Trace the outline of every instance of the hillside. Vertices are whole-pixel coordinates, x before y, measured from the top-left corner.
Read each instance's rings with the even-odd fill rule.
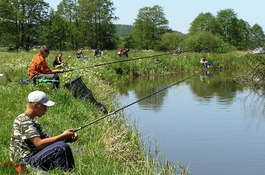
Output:
[[[120,37],[126,37],[130,35],[132,33],[133,27],[132,25],[125,25],[119,24],[115,24],[117,31],[117,36]]]
[[[118,38],[119,37],[125,37],[129,36],[132,32],[133,31],[133,27],[132,25],[116,24],[115,24]],[[176,33],[180,33],[182,32],[174,31],[172,32]]]

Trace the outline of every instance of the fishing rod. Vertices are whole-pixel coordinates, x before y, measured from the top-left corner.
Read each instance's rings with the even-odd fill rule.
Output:
[[[154,95],[171,87],[182,82],[195,76],[203,72],[204,71],[200,71],[200,72],[186,78],[179,81],[164,88],[151,94],[140,99],[123,107],[116,110],[110,113],[106,114],[106,115],[91,122],[72,131],[75,132],[76,132],[82,129],[99,121],[112,115],[113,114],[115,114],[120,111],[132,105],[137,103]]]
[[[96,67],[100,66],[113,64],[123,62],[138,60],[151,57],[156,57],[166,55],[173,54],[171,53],[165,53],[167,54],[152,55],[138,58],[130,59],[123,60],[119,61],[109,62],[110,63],[105,63],[94,65],[84,67],[78,68],[67,70],[63,71],[65,72],[68,72],[77,70],[89,68]]]
[[[130,59],[123,60],[117,61],[106,63],[105,63],[94,65],[83,67],[72,69],[63,71],[65,72],[69,72],[77,70],[89,68],[96,67],[100,66],[113,64],[118,63],[130,61],[138,60],[151,57],[156,57],[166,55],[172,54],[172,52],[163,54],[156,55],[152,55],[138,58]],[[175,51],[177,51],[181,53],[186,52],[195,51],[199,49],[194,50],[180,51],[180,49],[176,49]],[[215,48],[214,46],[213,48]]]

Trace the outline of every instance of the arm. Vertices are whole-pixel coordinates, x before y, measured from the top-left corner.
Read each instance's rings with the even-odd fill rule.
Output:
[[[63,63],[61,62],[60,59],[58,55],[56,58],[59,64]]]
[[[41,150],[46,147],[54,143],[59,141],[72,140],[72,142],[75,142],[78,138],[78,137],[77,133],[71,132],[74,130],[70,129],[63,132],[63,133],[57,136],[52,137],[43,139],[39,138],[41,137],[36,137],[30,138],[30,140],[35,146],[38,150]]]
[[[51,70],[47,72],[47,74],[54,73],[63,73],[65,71],[62,69],[60,70]]]

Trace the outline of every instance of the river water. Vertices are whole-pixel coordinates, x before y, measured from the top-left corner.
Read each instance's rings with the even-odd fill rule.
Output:
[[[265,175],[265,128],[264,97],[261,91],[255,91],[245,87],[241,87],[237,84],[229,80],[240,72],[210,72],[212,71],[199,74],[182,82],[178,82],[190,76],[189,74],[179,74],[167,76],[158,76],[131,80],[123,84],[116,96],[118,101],[122,105],[127,105],[165,88],[167,89],[126,108],[126,115],[139,125],[144,141],[147,142],[152,137],[151,145],[154,145],[156,139],[158,148],[163,154],[165,159],[173,162],[177,167],[177,160],[182,165],[189,166],[188,169],[192,175],[222,175],[226,174],[239,175],[247,175],[251,174],[260,175]],[[171,87],[166,88],[173,84],[177,84]]]

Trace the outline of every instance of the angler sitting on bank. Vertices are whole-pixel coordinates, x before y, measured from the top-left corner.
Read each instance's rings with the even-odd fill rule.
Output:
[[[180,56],[181,56],[180,48],[179,46],[177,50],[173,50],[173,55]]]
[[[94,51],[93,56],[96,57],[94,56],[99,56],[103,55],[103,54],[102,50],[101,53],[98,48]]]
[[[82,54],[82,49],[78,49],[80,50],[76,53],[76,58],[79,59],[84,57],[83,52]]]
[[[121,47],[118,52],[118,57],[121,57],[123,49],[122,51]]]
[[[124,55],[128,58],[128,55],[129,49],[123,49],[125,50],[121,53]]]
[[[40,168],[45,171],[58,168],[66,172],[70,172],[75,170],[75,164],[72,152],[70,146],[65,142],[74,142],[78,140],[78,134],[71,129],[65,130],[62,134],[55,136],[51,137],[44,131],[39,123],[36,119],[38,117],[43,117],[47,110],[47,106],[49,107],[53,106],[55,102],[49,100],[44,92],[40,91],[33,91],[28,95],[27,102],[27,106],[25,112],[19,115],[14,119],[13,128],[10,141],[10,156],[12,161],[16,161],[26,163],[36,168]]]
[[[204,67],[209,68],[211,66],[214,68],[213,62],[211,60],[207,61],[206,62],[205,57],[203,57],[200,61],[200,62]]]
[[[156,63],[160,66],[162,66],[162,64],[159,59],[158,56],[155,60]]]
[[[128,55],[129,49],[124,49],[124,50],[120,48],[118,52],[118,57],[122,57],[120,56],[125,55],[128,59]]]
[[[53,82],[54,88],[59,88],[60,83],[59,82],[59,78],[58,73],[63,73],[64,71],[63,69],[59,70],[52,70],[48,67],[45,59],[48,57],[49,53],[49,48],[44,45],[40,48],[40,52],[39,53],[35,55],[30,64],[28,74],[31,79],[35,81],[34,82],[38,79],[42,79],[43,78],[51,80],[57,80],[54,84]]]
[[[53,67],[65,67],[68,63],[61,60],[63,54],[60,52],[59,52],[58,56],[56,56],[53,62]]]

